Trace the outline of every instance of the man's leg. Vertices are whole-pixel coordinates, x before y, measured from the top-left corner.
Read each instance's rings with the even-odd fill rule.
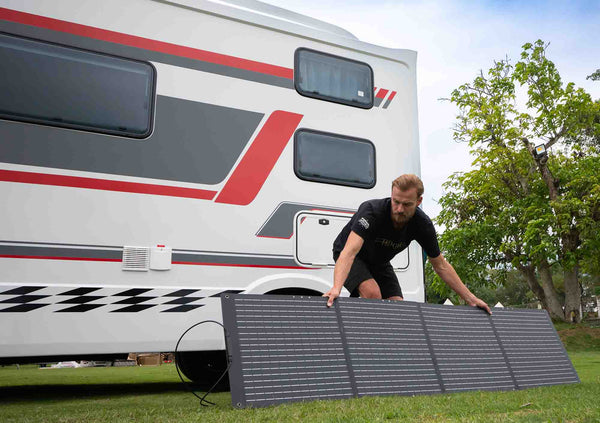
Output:
[[[387,263],[371,269],[373,275],[376,280],[381,293],[381,298],[398,301],[403,300],[402,290],[401,289],[396,275],[390,263]]]
[[[382,299],[381,291],[377,282],[373,279],[369,279],[362,282],[358,287],[358,293],[361,298],[378,299]]]

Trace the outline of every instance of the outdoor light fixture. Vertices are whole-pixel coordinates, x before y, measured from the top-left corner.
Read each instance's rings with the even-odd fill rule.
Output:
[[[534,151],[534,155],[536,159],[540,159],[546,156],[547,156],[547,151],[545,145],[546,144],[541,144],[537,146],[536,146]]]

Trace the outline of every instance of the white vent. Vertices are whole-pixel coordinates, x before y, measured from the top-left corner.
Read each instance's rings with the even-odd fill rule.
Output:
[[[123,257],[122,261],[123,265],[122,270],[129,271],[148,271],[149,267],[150,252],[150,248],[144,247],[125,246],[123,249]]]

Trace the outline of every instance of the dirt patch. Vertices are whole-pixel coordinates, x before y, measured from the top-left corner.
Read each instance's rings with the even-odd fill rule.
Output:
[[[580,336],[583,334],[589,335],[593,338],[600,338],[600,328],[580,327],[582,328],[577,328],[567,329],[559,331],[559,335],[562,339],[567,337],[576,336]]]
[[[600,349],[600,328],[580,327],[576,327],[574,328],[566,329],[558,331],[561,340],[567,349],[574,349],[578,350],[583,349]]]

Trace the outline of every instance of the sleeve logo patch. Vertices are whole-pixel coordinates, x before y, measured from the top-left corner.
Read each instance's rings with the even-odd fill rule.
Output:
[[[368,229],[370,225],[368,221],[363,217],[359,219],[358,223],[364,227],[366,229]]]

